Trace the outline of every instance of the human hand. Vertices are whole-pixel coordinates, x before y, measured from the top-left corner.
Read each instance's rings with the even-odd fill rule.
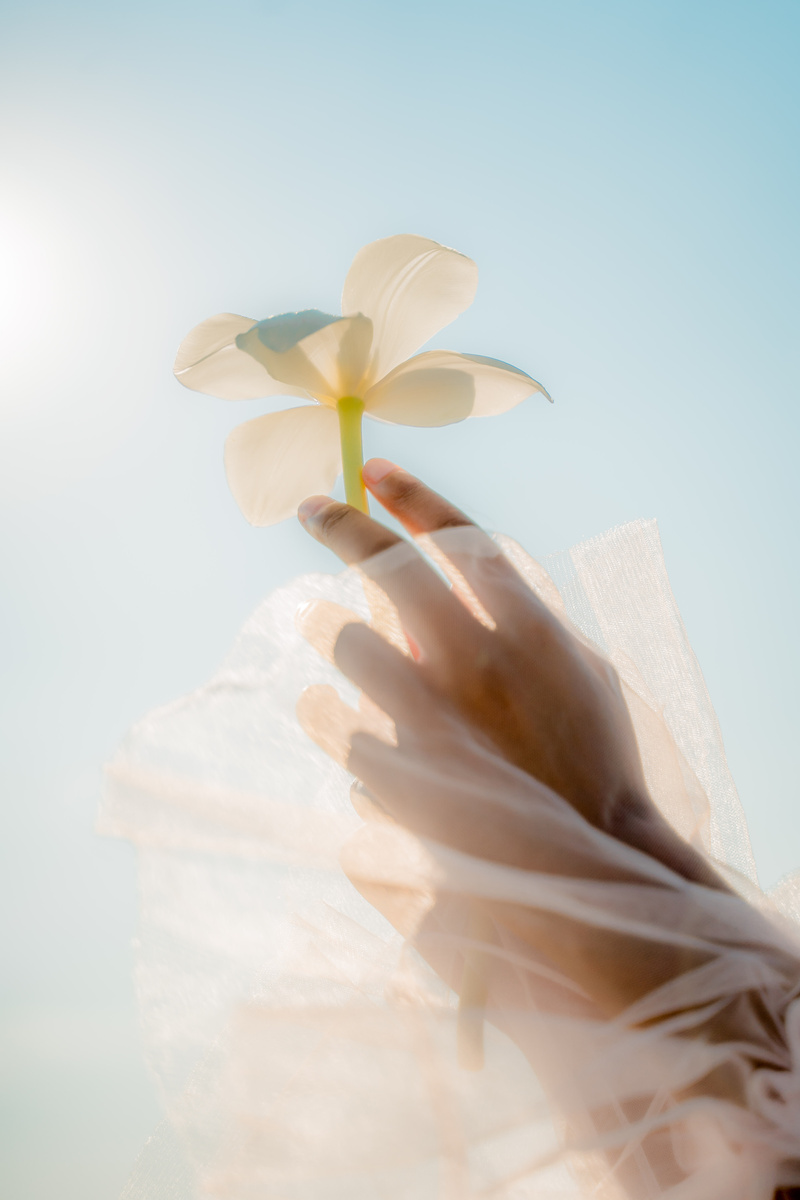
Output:
[[[336,665],[394,721],[400,743],[429,725],[432,710],[459,719],[479,742],[563,798],[595,827],[657,858],[693,881],[723,886],[703,858],[682,841],[661,816],[647,793],[633,728],[616,672],[538,598],[498,547],[461,512],[402,469],[376,459],[364,467],[364,479],[371,493],[415,536],[457,528],[469,529],[469,553],[461,552],[456,541],[446,552],[451,566],[465,580],[495,626],[489,629],[418,555],[411,553],[400,569],[389,571],[380,579],[415,649],[415,662],[356,619],[344,622],[333,649]],[[303,503],[299,516],[306,529],[349,564],[360,564],[403,541],[387,529],[355,509],[318,496]],[[348,767],[363,780],[368,770],[366,760],[375,749],[365,734],[356,734],[349,752]],[[413,826],[410,813],[396,811],[402,800],[394,798],[395,816]]]
[[[796,989],[796,956],[765,917],[727,889],[708,864],[663,819],[647,793],[636,738],[615,670],[534,593],[507,557],[461,513],[402,470],[371,462],[363,470],[368,488],[413,536],[465,527],[465,539],[444,537],[438,544],[450,561],[451,589],[412,548],[394,552],[401,539],[361,513],[321,497],[302,505],[301,521],[317,539],[379,583],[395,606],[415,652],[412,659],[353,615],[340,610],[326,634],[336,664],[369,698],[357,715],[331,690],[308,689],[298,709],[304,727],[367,785],[355,788],[354,802],[368,819],[345,849],[341,865],[352,882],[460,995],[465,1012],[486,1018],[515,1041],[547,1085],[550,1068],[556,1091],[580,1058],[553,1056],[549,1015],[555,1032],[574,1029],[577,1044],[600,1016],[619,1018],[619,1046],[641,1021],[659,1052],[643,1060],[654,1076],[634,1094],[625,1075],[612,1106],[587,1097],[594,1132],[610,1135],[609,1164],[631,1197],[649,1193],[652,1167],[641,1155],[652,1144],[638,1133],[637,1156],[618,1155],[614,1138],[646,1121],[664,1096],[663,1079],[687,1042],[695,1041],[700,1064],[706,1048],[734,1046],[735,1059],[675,1085],[675,1099],[746,1106],[740,1065],[743,1045],[754,1062],[773,1062],[775,1021],[765,1021],[762,992],[739,967],[757,952],[774,991]],[[384,861],[397,829],[380,838],[380,823],[388,819],[463,854],[433,856],[442,873],[430,893]],[[492,621],[489,628],[459,595],[458,571]],[[674,1176],[677,1168],[655,1131],[652,1158]],[[592,1080],[594,1043],[588,1039],[586,1080]]]

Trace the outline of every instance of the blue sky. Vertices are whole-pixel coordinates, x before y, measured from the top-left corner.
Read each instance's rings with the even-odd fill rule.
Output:
[[[4,1192],[82,1200],[113,1196],[158,1112],[138,1056],[129,974],[135,908],[133,852],[92,835],[101,765],[135,717],[204,680],[262,594],[299,571],[334,568],[334,561],[295,526],[250,530],[227,492],[220,455],[227,430],[280,402],[229,404],[183,391],[170,377],[175,347],[195,322],[224,309],[256,316],[305,306],[333,310],[354,251],[376,237],[411,231],[456,246],[480,265],[477,301],[435,344],[505,358],[542,379],[557,403],[529,402],[504,417],[431,432],[368,425],[366,450],[401,461],[483,521],[543,555],[636,516],[658,517],[673,586],[714,698],[765,884],[800,865],[796,739],[800,573],[797,566],[798,302],[798,6],[793,3],[342,3],[56,4],[0,4],[0,257],[0,572],[2,584],[4,768],[5,1008]]]

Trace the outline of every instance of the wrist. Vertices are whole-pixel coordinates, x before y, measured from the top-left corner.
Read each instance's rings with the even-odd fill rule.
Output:
[[[702,854],[683,839],[660,812],[645,789],[628,791],[611,806],[605,832],[662,863],[682,877],[692,882],[728,892],[728,887]]]

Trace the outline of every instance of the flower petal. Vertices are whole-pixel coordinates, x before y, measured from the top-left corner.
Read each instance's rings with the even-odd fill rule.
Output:
[[[195,327],[180,344],[174,366],[174,373],[179,382],[192,390],[230,400],[251,399],[275,395],[307,395],[301,389],[289,387],[271,378],[263,366],[236,347],[236,337],[256,324],[252,318],[224,313],[208,319]]]
[[[552,404],[552,398],[543,386],[522,370],[501,360],[479,355],[464,355],[444,351],[434,352],[448,357],[454,369],[469,371],[474,381],[475,387],[475,398],[471,417],[498,415],[509,410],[534,393],[540,393]]]
[[[473,402],[468,416],[482,416],[497,415],[510,409],[535,392],[539,392],[552,402],[548,393],[538,382],[521,370],[505,362],[484,356],[466,355],[444,350],[436,350],[423,353],[408,360],[368,392],[365,401],[366,411],[372,411],[374,393],[380,397],[383,386],[394,386],[394,380],[407,371],[417,373],[422,370],[469,377],[473,385]],[[386,418],[400,423],[417,424],[423,422],[402,421],[396,416]],[[384,416],[376,411],[374,415]]]
[[[344,395],[359,395],[372,341],[372,322],[361,314],[343,318],[309,310],[303,313],[285,314],[260,322],[236,339],[236,344],[264,366],[272,377],[299,389],[330,405]]]
[[[428,356],[422,355],[406,361],[372,387],[365,395],[365,410],[370,416],[397,424],[423,427],[442,426],[460,421],[471,415],[473,409],[475,385],[469,372],[420,363]]]
[[[452,321],[472,303],[477,285],[477,266],[471,259],[434,241],[413,235],[400,235],[376,241],[362,248],[355,256],[343,287],[342,313],[360,312],[371,318],[374,326],[373,355],[369,371],[369,381],[374,383]]]
[[[238,426],[230,433],[225,446],[225,465],[230,488],[246,519],[255,526],[271,525],[294,515],[301,501],[312,494],[329,492],[341,470],[341,459],[337,415],[332,409],[314,404],[262,416]]]

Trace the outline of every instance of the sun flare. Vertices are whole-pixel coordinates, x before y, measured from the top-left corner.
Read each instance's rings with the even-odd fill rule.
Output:
[[[30,351],[40,336],[42,317],[52,306],[55,280],[51,253],[41,232],[20,220],[16,215],[0,212],[0,343],[0,365],[4,366]]]

